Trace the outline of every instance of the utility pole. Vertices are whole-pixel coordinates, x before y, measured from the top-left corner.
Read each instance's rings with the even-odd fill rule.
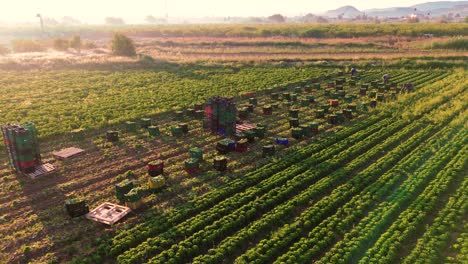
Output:
[[[37,17],[40,19],[41,31],[43,35],[44,33],[44,28],[43,19],[40,13],[39,13],[35,16]]]
[[[166,23],[168,23],[168,5],[167,0],[165,0],[165,15]]]

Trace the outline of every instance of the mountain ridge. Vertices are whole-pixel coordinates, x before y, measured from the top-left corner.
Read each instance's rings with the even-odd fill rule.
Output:
[[[395,17],[408,16],[414,13],[426,14],[436,16],[446,15],[450,13],[457,13],[461,16],[468,16],[468,1],[436,1],[434,2],[426,2],[406,7],[375,8],[363,10],[362,11],[351,5],[342,6],[336,9],[326,11],[323,15],[330,18],[353,18],[360,15],[365,15],[377,17]]]

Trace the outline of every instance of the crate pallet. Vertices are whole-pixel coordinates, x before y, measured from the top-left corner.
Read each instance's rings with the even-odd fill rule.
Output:
[[[74,147],[70,147],[57,152],[54,152],[53,154],[54,158],[62,160],[67,159],[84,154],[84,150],[79,148]]]
[[[30,177],[31,179],[35,179],[39,177],[45,176],[53,173],[57,170],[56,169],[53,165],[49,163],[44,163],[46,164],[43,164],[36,166],[35,171],[31,173],[24,173],[24,175]]]
[[[236,133],[239,133],[245,131],[254,129],[255,127],[254,125],[246,123],[242,123],[244,124],[236,124]]]
[[[108,202],[104,202],[96,208],[90,212],[86,214],[86,218],[93,221],[99,222],[104,224],[111,225],[115,223],[121,219],[131,211],[131,209],[127,207],[114,204]]]

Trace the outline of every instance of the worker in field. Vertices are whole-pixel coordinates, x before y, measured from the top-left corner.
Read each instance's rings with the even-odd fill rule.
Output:
[[[410,93],[408,92],[412,92],[414,91],[414,87],[412,83],[408,82],[410,83],[405,83],[404,87],[404,91]]]
[[[383,77],[383,83],[386,84],[388,83],[390,79],[390,75],[388,74],[384,74]]]
[[[351,71],[351,75],[353,76],[357,76],[358,73],[356,68],[352,68]]]

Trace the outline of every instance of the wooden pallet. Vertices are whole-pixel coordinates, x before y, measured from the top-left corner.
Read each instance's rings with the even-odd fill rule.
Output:
[[[53,156],[57,159],[63,160],[66,159],[74,157],[79,155],[84,154],[84,150],[79,148],[74,147],[70,147],[57,152],[53,153]]]
[[[35,171],[31,173],[26,173],[24,174],[32,179],[33,179],[47,175],[55,172],[56,170],[54,166],[49,163],[44,163],[46,164],[37,165]]]
[[[244,131],[251,130],[255,128],[255,126],[247,123],[242,123],[244,124],[236,124],[236,133],[239,133]]]
[[[85,215],[87,219],[95,221],[109,225],[111,225],[115,223],[121,219],[131,211],[131,209],[127,207],[114,204],[108,202],[104,202],[96,208],[90,212]]]

